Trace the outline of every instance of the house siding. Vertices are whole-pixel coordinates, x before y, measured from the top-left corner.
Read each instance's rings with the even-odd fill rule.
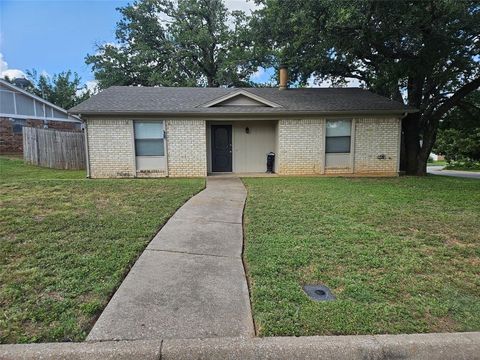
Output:
[[[395,117],[355,117],[352,123],[352,152],[345,161],[332,161],[333,167],[325,168],[325,118],[313,119],[282,119],[271,123],[270,133],[275,139],[269,142],[269,147],[276,150],[276,172],[280,175],[349,175],[396,176],[398,172],[401,124],[400,119]],[[136,162],[134,146],[133,121],[128,119],[97,119],[87,120],[87,132],[89,151],[90,176],[94,178],[147,176],[194,177],[203,177],[207,175],[207,124],[205,120],[193,119],[165,120],[166,136],[166,171],[140,173],[136,172]],[[245,126],[245,122],[230,122],[241,129]],[[266,149],[260,154],[263,165]],[[251,121],[250,128],[255,129],[255,122]],[[335,163],[341,164],[343,168],[335,167]]]
[[[326,119],[310,120],[282,120],[278,121],[277,140],[277,173],[281,175],[370,175],[381,175],[394,176],[398,174],[398,167],[400,152],[400,142],[401,120],[397,118],[386,118],[373,117],[369,118],[354,118],[352,122],[352,152],[344,166],[325,169],[325,125]]]
[[[355,174],[389,175],[394,175],[398,173],[401,125],[401,120],[397,118],[358,118],[355,120],[354,171]],[[378,157],[385,157],[383,159]]]
[[[205,177],[207,174],[207,161],[206,120],[168,120],[166,124],[167,138],[168,176],[173,177]]]
[[[325,123],[325,119],[317,119],[313,120],[279,120],[278,125],[278,137],[277,141],[278,145],[277,164],[277,172],[281,175],[318,175],[324,173],[324,148],[325,138],[324,133]]]
[[[95,178],[108,178],[135,177],[135,158],[134,145],[133,124],[132,120],[89,119],[87,122],[87,138],[89,150],[88,152],[90,173],[90,177]]]

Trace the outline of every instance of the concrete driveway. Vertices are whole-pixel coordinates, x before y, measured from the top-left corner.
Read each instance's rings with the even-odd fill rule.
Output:
[[[177,211],[151,242],[135,264],[113,297],[89,334],[87,341],[187,338],[234,337],[254,336],[254,332],[247,285],[241,256],[243,243],[242,218],[246,192],[242,182],[237,178],[208,178],[206,189],[192,198]]]
[[[437,175],[449,176],[454,177],[467,178],[480,179],[480,172],[456,171],[458,170],[443,170],[444,166],[428,166],[427,169],[427,173]]]

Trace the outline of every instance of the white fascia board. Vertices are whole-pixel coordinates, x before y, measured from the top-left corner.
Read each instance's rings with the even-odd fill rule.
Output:
[[[227,100],[235,97],[241,95],[245,96],[253,100],[261,103],[270,107],[282,107],[282,106],[278,104],[251,93],[247,91],[242,89],[242,90],[235,91],[231,93],[216,99],[205,104],[201,105],[201,107],[211,107]]]
[[[64,118],[44,117],[40,117],[32,115],[22,115],[12,114],[0,113],[0,117],[10,118],[19,119],[36,120],[49,121],[70,122],[78,123],[82,123],[81,119],[76,119],[76,116],[74,119],[70,118],[66,119]]]

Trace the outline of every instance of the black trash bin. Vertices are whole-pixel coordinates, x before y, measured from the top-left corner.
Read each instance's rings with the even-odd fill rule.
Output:
[[[267,173],[273,173],[274,171],[274,165],[275,157],[275,153],[271,152],[267,154]]]

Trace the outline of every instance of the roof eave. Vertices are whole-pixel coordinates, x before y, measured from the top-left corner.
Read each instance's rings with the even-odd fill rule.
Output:
[[[409,108],[407,109],[373,110],[358,110],[336,111],[288,111],[266,112],[215,112],[193,111],[171,112],[147,111],[71,111],[70,114],[76,114],[80,116],[133,116],[137,117],[142,116],[182,117],[198,117],[207,116],[210,118],[214,118],[219,117],[223,118],[227,116],[236,117],[250,117],[273,118],[277,118],[280,116],[292,117],[305,116],[336,116],[375,115],[403,115],[407,113],[413,113],[418,111],[417,109]]]

